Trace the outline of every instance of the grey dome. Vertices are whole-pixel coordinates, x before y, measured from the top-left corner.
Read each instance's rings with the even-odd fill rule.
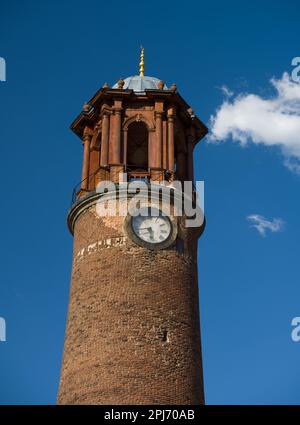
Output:
[[[131,89],[135,91],[136,92],[144,92],[146,88],[147,89],[158,89],[157,85],[162,80],[158,80],[160,79],[154,77],[146,76],[141,77],[137,75],[134,76],[131,76],[124,79],[124,84],[123,89]],[[118,84],[117,83],[112,87],[114,88],[118,88]],[[163,90],[167,90],[167,86],[165,85]]]

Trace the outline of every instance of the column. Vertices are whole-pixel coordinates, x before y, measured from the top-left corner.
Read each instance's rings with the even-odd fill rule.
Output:
[[[89,168],[90,151],[91,135],[89,134],[84,134],[83,138],[84,150],[83,157],[82,176],[81,189],[84,190],[88,190],[88,186]]]
[[[167,149],[168,145],[167,140],[167,121],[164,119],[163,118],[162,125],[163,130],[162,145],[162,151],[163,157],[162,166],[164,170],[167,170],[168,168],[168,153]]]
[[[103,166],[107,166],[108,164],[108,153],[109,133],[109,116],[108,112],[104,112],[103,115],[102,120],[102,124],[101,145],[101,150],[100,165]]]
[[[169,171],[174,172],[174,116],[175,115],[171,114],[169,115],[168,116],[168,167]]]
[[[128,130],[126,129],[124,129],[123,134],[123,161],[122,161],[125,166],[127,165],[127,144],[128,134]]]
[[[120,154],[121,150],[120,151],[121,145],[121,119],[122,109],[117,107],[114,111],[114,129],[113,136],[112,153],[111,160],[112,164],[119,165],[121,162]]]
[[[156,124],[156,141],[155,160],[155,167],[158,168],[162,168],[162,112],[157,112],[156,110],[155,114]]]

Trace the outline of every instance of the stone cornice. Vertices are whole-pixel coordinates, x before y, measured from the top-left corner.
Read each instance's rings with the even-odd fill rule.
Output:
[[[143,101],[164,102],[167,108],[171,105],[176,107],[178,117],[180,117],[187,127],[193,125],[196,130],[196,143],[207,134],[208,130],[204,123],[195,115],[191,113],[191,109],[188,104],[177,91],[169,90],[146,89],[144,93],[145,94],[137,93],[132,90],[125,89],[101,88],[86,104],[91,108],[87,111],[82,111],[75,119],[71,125],[71,129],[78,137],[82,139],[84,127],[87,125],[92,126],[99,116],[101,108],[101,103],[107,105],[115,100],[131,102]]]

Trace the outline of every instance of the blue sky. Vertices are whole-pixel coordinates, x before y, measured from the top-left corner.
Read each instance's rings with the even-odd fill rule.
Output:
[[[55,404],[65,327],[73,241],[66,227],[66,214],[70,204],[72,187],[80,180],[82,148],[79,140],[69,131],[69,125],[87,100],[106,82],[113,84],[117,79],[137,73],[139,45],[145,46],[146,73],[165,80],[168,85],[176,82],[179,91],[207,126],[223,105],[226,97],[220,87],[225,86],[235,93],[226,101],[238,108],[236,98],[252,93],[262,99],[273,99],[277,92],[269,82],[272,77],[280,80],[284,72],[292,73],[291,59],[299,55],[299,4],[296,0],[240,2],[236,1],[144,2],[57,1],[47,2],[15,0],[1,4],[0,27],[0,56],[6,59],[8,81],[0,83],[0,134],[2,197],[0,214],[1,222],[0,316],[5,318],[7,325],[7,341],[0,343],[0,404]],[[290,152],[283,154],[282,145],[250,140],[242,147],[225,126],[225,143],[202,141],[195,153],[196,179],[205,181],[205,207],[207,226],[199,244],[199,277],[206,402],[212,404],[300,404],[300,344],[291,340],[291,319],[300,315],[299,262],[300,176],[283,164]],[[272,220],[279,217],[285,224],[279,233],[267,230],[264,238],[246,217],[254,214]]]

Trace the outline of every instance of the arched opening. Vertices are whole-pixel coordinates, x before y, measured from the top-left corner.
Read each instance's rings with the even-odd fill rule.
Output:
[[[146,125],[142,122],[135,122],[130,124],[128,128],[127,149],[127,165],[130,170],[137,172],[148,172],[148,130]]]

